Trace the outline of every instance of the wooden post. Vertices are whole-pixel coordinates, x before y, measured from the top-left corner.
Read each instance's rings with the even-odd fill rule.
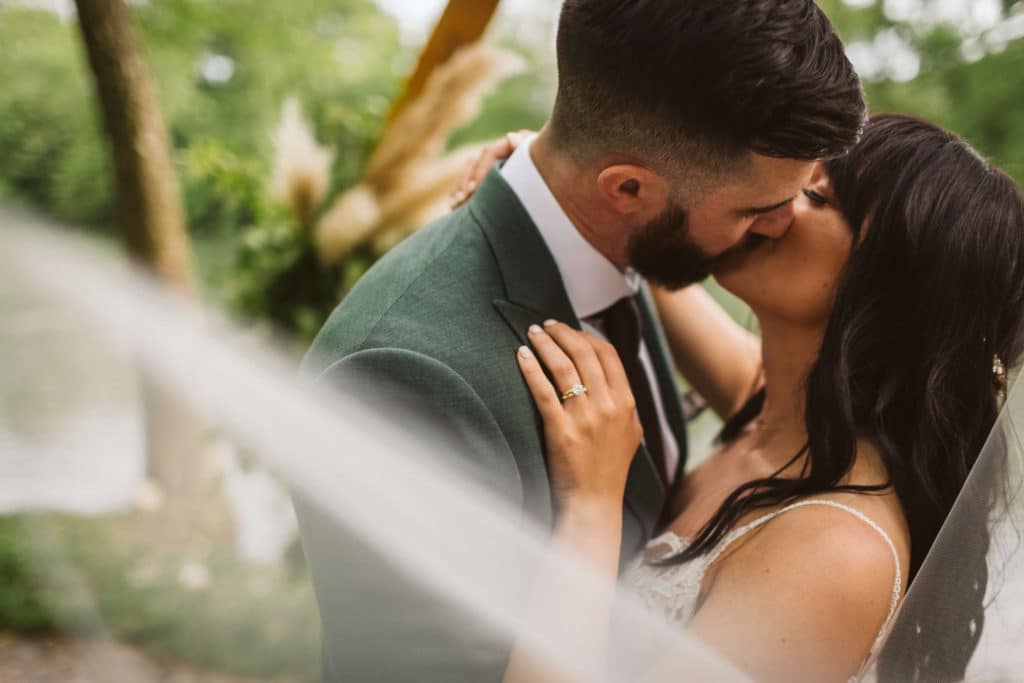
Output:
[[[389,124],[406,105],[420,94],[429,77],[435,68],[446,61],[459,48],[477,41],[482,37],[497,8],[499,0],[450,0],[420,57],[414,72],[408,81],[403,92],[395,102],[389,116]]]

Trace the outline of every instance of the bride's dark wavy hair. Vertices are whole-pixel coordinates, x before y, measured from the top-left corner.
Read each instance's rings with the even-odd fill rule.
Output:
[[[748,482],[732,492],[683,553],[665,561],[679,564],[709,552],[741,516],[755,509],[784,504],[798,498],[834,491],[873,493],[893,485],[905,512],[911,536],[910,580],[916,575],[995,423],[998,409],[992,357],[997,354],[1008,364],[1019,356],[1024,312],[1024,200],[1016,183],[956,136],[926,122],[900,115],[873,116],[861,141],[847,155],[826,164],[842,212],[854,234],[854,247],[840,277],[821,349],[807,379],[806,427],[809,441],[790,463],[807,454],[799,478],[775,476]],[[888,667],[891,680],[960,680],[980,634],[986,576],[987,539],[971,538],[959,592],[942,598],[963,603],[940,611],[957,619],[957,624],[915,624],[921,650],[928,649],[928,632],[950,633],[952,627],[963,633],[963,647],[920,653],[912,669]],[[866,436],[876,445],[888,471],[888,483],[880,486],[838,485],[854,464],[857,438]],[[729,442],[759,413],[764,401],[763,389],[725,424],[719,439]],[[973,527],[985,534],[985,518]]]

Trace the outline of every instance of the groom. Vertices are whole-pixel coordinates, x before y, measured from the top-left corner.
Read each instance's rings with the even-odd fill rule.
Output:
[[[461,439],[460,456],[530,519],[551,526],[554,516],[540,420],[514,359],[530,325],[554,318],[606,337],[626,364],[645,439],[633,460],[624,503],[623,558],[632,557],[655,532],[662,510],[679,485],[686,459],[686,433],[673,371],[641,278],[674,289],[703,279],[714,262],[758,240],[779,238],[789,228],[792,201],[809,179],[814,160],[842,154],[857,139],[866,115],[860,84],[829,21],[810,0],[565,0],[557,32],[558,92],[548,125],[501,166],[492,169],[469,203],[396,247],[365,275],[322,328],[305,361],[304,371],[318,382],[415,399],[446,422]],[[322,614],[325,681],[500,681],[507,653],[502,646],[458,627],[459,619],[414,590],[368,550],[346,551],[348,540],[312,508],[297,500],[304,545]],[[373,612],[352,614],[369,592],[375,591]],[[352,585],[356,577],[375,576],[374,585]]]

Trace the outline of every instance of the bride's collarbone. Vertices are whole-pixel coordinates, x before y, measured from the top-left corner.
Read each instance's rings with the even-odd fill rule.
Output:
[[[692,538],[714,514],[729,494],[744,483],[771,475],[774,470],[748,449],[745,454],[730,445],[713,454],[685,475],[674,508],[678,513],[668,528],[681,538]]]

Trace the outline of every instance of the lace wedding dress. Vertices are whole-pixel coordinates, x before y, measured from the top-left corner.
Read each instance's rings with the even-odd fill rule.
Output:
[[[848,680],[859,681],[879,652],[895,614],[901,590],[902,576],[896,549],[890,537],[879,525],[859,511],[835,501],[817,499],[797,502],[760,517],[729,532],[712,551],[687,563],[665,566],[651,565],[642,557],[632,561],[623,575],[623,584],[641,598],[648,608],[662,613],[672,622],[684,626],[692,619],[696,611],[705,573],[730,544],[754,529],[791,510],[814,505],[833,507],[854,515],[881,535],[892,552],[895,564],[895,576],[888,613],[859,672]],[[666,544],[670,551],[660,557],[667,557],[681,553],[688,543],[670,530],[649,541],[647,549]]]

